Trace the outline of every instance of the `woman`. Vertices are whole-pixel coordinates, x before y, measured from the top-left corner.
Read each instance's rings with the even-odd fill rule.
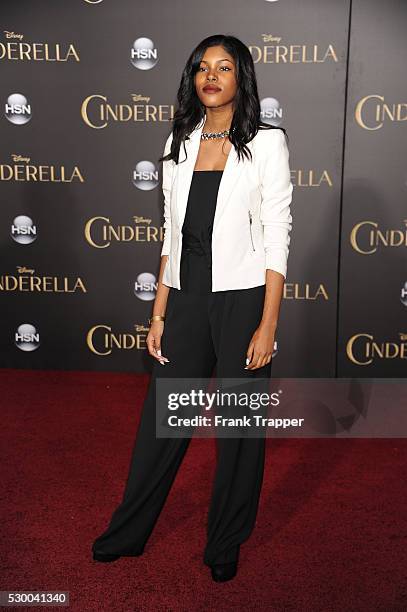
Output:
[[[185,67],[178,93],[179,107],[175,113],[173,129],[165,145],[163,160],[163,181],[165,229],[158,286],[147,342],[149,353],[155,360],[133,452],[127,483],[122,502],[113,514],[109,527],[93,544],[93,558],[98,561],[114,561],[120,557],[141,555],[165,501],[191,438],[157,438],[156,433],[155,386],[157,377],[210,377],[215,366],[218,377],[270,378],[273,348],[286,272],[292,219],[290,209],[292,190],[285,131],[260,122],[260,106],[252,57],[247,47],[234,36],[214,35],[203,40],[192,53]],[[264,469],[265,438],[217,438],[218,458],[209,512],[204,563],[210,567],[213,580],[218,582],[230,580],[236,575],[240,546],[250,535],[255,523]]]

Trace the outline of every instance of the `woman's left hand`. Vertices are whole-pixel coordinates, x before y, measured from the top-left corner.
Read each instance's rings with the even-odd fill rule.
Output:
[[[250,342],[247,353],[247,357],[250,361],[248,365],[243,369],[254,370],[264,366],[271,362],[274,345],[275,327],[268,325],[260,324],[254,333]]]

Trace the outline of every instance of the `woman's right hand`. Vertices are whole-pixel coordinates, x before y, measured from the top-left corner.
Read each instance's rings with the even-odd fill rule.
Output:
[[[161,355],[161,338],[163,333],[164,327],[164,321],[152,321],[149,332],[146,339],[146,343],[148,348],[149,354],[156,359],[163,365],[167,362],[169,362],[169,359]]]

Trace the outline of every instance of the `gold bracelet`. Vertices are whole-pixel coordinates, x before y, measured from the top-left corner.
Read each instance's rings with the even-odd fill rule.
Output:
[[[148,324],[151,325],[151,323],[155,320],[160,320],[164,321],[165,320],[165,316],[159,315],[154,315],[148,319]]]

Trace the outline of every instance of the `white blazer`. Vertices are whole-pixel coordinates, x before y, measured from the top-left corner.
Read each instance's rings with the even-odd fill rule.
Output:
[[[292,220],[290,208],[293,188],[290,175],[289,154],[284,134],[281,129],[260,130],[247,145],[252,153],[252,162],[246,158],[239,162],[235,148],[231,147],[219,186],[212,235],[212,292],[218,291],[249,288],[266,284],[266,269],[276,270],[286,278]],[[182,248],[182,230],[193,172],[198,154],[202,129],[205,121],[204,117],[185,142],[187,154],[186,162],[182,143],[180,150],[180,163],[176,164],[173,160],[163,162],[164,226],[164,237],[161,254],[169,256],[165,266],[162,283],[180,290],[180,267]],[[169,153],[173,136],[172,132],[165,143],[164,154]]]

